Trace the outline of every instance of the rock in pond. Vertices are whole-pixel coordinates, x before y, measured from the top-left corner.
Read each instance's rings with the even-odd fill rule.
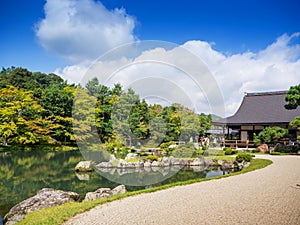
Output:
[[[77,165],[76,164],[75,171],[80,172],[88,172],[93,170],[93,165],[91,161],[80,161]]]
[[[190,166],[200,166],[204,165],[204,161],[203,158],[195,158],[194,160],[190,162]]]
[[[74,192],[67,192],[50,188],[44,188],[39,191],[36,195],[23,201],[11,208],[9,212],[5,215],[4,220],[5,224],[7,225],[11,225],[16,223],[24,219],[27,213],[41,210],[42,209],[60,205],[69,202],[73,201],[77,201],[79,198],[79,194],[78,194]]]

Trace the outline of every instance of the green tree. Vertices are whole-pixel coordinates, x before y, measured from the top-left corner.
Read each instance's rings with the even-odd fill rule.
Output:
[[[285,108],[290,110],[292,109],[296,109],[300,104],[300,84],[294,86],[293,87],[292,85],[288,91],[285,99],[287,103],[285,106]]]
[[[33,144],[46,141],[48,142],[52,140],[46,135],[50,132],[46,129],[50,121],[43,120],[40,116],[41,111],[43,110],[42,108],[33,97],[33,91],[25,91],[12,86],[8,88],[2,88],[0,91],[0,140],[2,145],[17,144]]]
[[[254,143],[257,144],[265,143],[269,143],[273,141],[275,141],[280,138],[283,137],[288,134],[288,130],[287,129],[276,126],[272,127],[267,127],[259,133],[260,134],[254,136]]]
[[[164,141],[168,142],[171,141],[178,141],[180,136],[181,128],[181,121],[179,113],[178,113],[176,104],[173,104],[173,105],[166,107],[164,107],[162,114],[167,126],[167,130],[166,135]]]
[[[200,124],[200,129],[199,134],[202,136],[204,136],[207,130],[208,131],[211,127],[212,121],[212,117],[211,115],[207,115],[203,113],[202,112],[199,116]]]
[[[50,136],[56,140],[64,143],[69,142],[74,140],[74,137],[72,129],[72,109],[75,91],[75,87],[71,86],[62,87],[62,84],[53,84],[46,88],[43,92],[39,102],[43,108],[42,114],[45,119],[52,121],[52,124],[49,124],[49,130],[51,130]]]
[[[130,146],[136,143],[135,137],[134,135],[134,131],[131,130],[130,121],[131,120],[133,120],[130,116],[132,109],[139,101],[139,96],[131,89],[127,89],[129,90],[116,99],[115,99],[112,112],[112,125],[115,138],[120,141],[125,145],[129,145]]]
[[[290,123],[290,126],[294,128],[297,128],[298,131],[300,131],[300,116],[296,116]],[[300,136],[298,136],[297,139],[300,140]]]
[[[296,109],[300,104],[300,84],[293,86],[291,86],[287,94],[285,100],[288,102],[285,106],[286,109],[291,110]],[[298,116],[297,116],[290,122],[290,126],[298,129],[299,131],[300,129],[300,117]],[[300,140],[300,136],[296,137]]]
[[[75,137],[75,138],[78,142],[76,143],[91,143],[91,142],[96,139],[94,130],[96,129],[95,120],[95,106],[97,99],[93,96],[89,95],[86,90],[80,87],[77,87],[75,94],[73,112],[73,129]]]

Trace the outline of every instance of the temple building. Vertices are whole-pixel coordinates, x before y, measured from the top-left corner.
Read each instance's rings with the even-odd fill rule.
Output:
[[[246,93],[240,106],[236,113],[234,115],[221,120],[213,121],[214,125],[222,126],[228,135],[228,139],[232,139],[234,137],[238,140],[245,141],[247,140],[252,141],[254,137],[254,133],[258,134],[261,131],[266,127],[278,126],[288,129],[290,137],[294,139],[300,134],[300,132],[295,128],[290,127],[289,124],[296,116],[300,116],[300,106],[296,109],[292,110],[288,110],[284,107],[286,103],[285,98],[288,91],[278,91],[274,92]]]

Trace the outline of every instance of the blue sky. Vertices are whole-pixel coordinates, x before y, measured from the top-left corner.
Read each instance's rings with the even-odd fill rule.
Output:
[[[133,16],[137,23],[134,32],[138,39],[143,40],[161,40],[173,42],[181,44],[189,40],[199,40],[215,43],[214,48],[224,53],[237,53],[247,51],[257,51],[262,49],[273,42],[277,37],[285,33],[290,34],[300,31],[300,2],[295,0],[277,1],[266,1],[262,0],[242,1],[237,0],[223,1],[218,1],[214,0],[210,1],[188,0],[182,1],[154,0],[150,1],[116,0],[103,0],[102,3],[110,10],[117,8],[124,8],[128,14]],[[46,1],[36,0],[5,0],[0,3],[1,8],[0,21],[1,30],[0,41],[0,45],[2,52],[0,60],[1,66],[7,67],[12,65],[26,67],[32,70],[38,70],[48,72],[54,71],[58,67],[68,64],[69,63],[52,52],[48,52],[39,44],[34,31],[36,23],[45,16],[43,8]]]
[[[228,114],[233,113],[239,105],[244,92],[284,90],[299,82],[300,72],[300,2],[296,0],[274,1],[257,0],[247,1],[234,0],[222,1],[213,0],[209,1],[191,0],[180,1],[154,0],[150,1],[128,0],[42,0],[1,0],[0,5],[1,9],[0,20],[1,31],[0,40],[0,66],[5,67],[15,66],[27,68],[32,71],[39,71],[47,73],[55,72],[71,82],[78,82],[80,76],[87,69],[90,62],[107,51],[120,45],[134,41],[157,40],[172,42],[187,49],[195,54],[206,64],[216,80],[224,96]],[[181,79],[181,87],[185,82]],[[167,74],[171,79],[173,74]],[[104,70],[108,65],[103,64]]]

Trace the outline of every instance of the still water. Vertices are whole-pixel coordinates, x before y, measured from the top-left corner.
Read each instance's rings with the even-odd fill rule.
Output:
[[[113,188],[119,185],[101,176],[95,172],[87,173],[83,174],[74,172],[74,168],[79,161],[84,160],[80,151],[70,151],[66,152],[60,151],[52,151],[32,150],[28,151],[20,151],[0,152],[0,219],[8,212],[11,207],[29,197],[33,196],[41,189],[46,187],[68,191],[78,192],[83,199],[85,193],[96,190],[101,187],[106,187]],[[173,176],[162,182],[151,186],[156,186],[164,184],[193,179],[217,176],[223,175],[225,173],[219,169],[199,171],[196,172],[190,169],[185,169],[178,172]],[[144,187],[134,187],[126,186],[127,190],[130,191],[146,188]]]

